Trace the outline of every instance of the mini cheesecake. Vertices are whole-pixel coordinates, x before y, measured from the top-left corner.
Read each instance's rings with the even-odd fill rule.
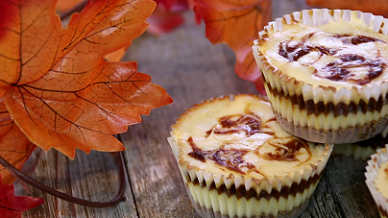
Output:
[[[266,91],[277,119],[281,126],[295,135],[310,141],[332,143],[351,143],[364,140],[374,136],[382,132],[388,122],[388,35],[388,25],[382,17],[356,11],[340,10],[314,9],[290,14],[278,19],[267,26],[259,34],[259,39],[254,42],[253,51],[257,64],[262,70]]]
[[[365,173],[366,177],[366,183],[372,195],[377,207],[381,217],[384,218],[388,218],[388,144],[386,147],[377,151],[377,153],[371,156],[371,160],[368,161],[368,165],[366,168],[367,172]]]
[[[304,210],[320,179],[332,149],[332,145],[309,142],[294,136],[282,129],[278,123],[267,99],[254,95],[241,94],[210,99],[192,107],[179,117],[176,124],[172,126],[171,136],[168,140],[177,160],[183,179],[191,200],[197,212],[203,217],[296,217]]]

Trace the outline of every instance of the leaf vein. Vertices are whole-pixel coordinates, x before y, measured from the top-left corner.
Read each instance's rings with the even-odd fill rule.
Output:
[[[50,38],[53,32],[52,28],[49,35],[45,40],[44,43],[42,43],[41,47],[37,50],[38,51],[27,60],[26,61],[21,63],[21,65],[22,67],[28,64],[31,60],[35,58],[41,49],[45,46],[47,42]]]

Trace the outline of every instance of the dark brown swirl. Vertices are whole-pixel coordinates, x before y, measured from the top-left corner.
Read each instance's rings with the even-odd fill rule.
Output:
[[[275,151],[271,153],[267,153],[262,157],[269,160],[279,160],[292,162],[293,161],[299,161],[296,157],[300,150],[303,148],[307,151],[309,158],[303,161],[306,162],[313,156],[309,147],[309,146],[306,141],[296,138],[292,137],[285,145],[285,147],[281,146],[278,146],[277,144],[269,142],[272,146],[276,147]]]
[[[368,83],[381,75],[386,67],[386,63],[382,59],[378,58],[373,60],[367,59],[361,55],[353,54],[344,54],[339,56],[339,60],[330,63],[325,66],[322,70],[329,72],[328,76],[323,76],[316,71],[314,75],[318,77],[321,77],[335,81],[351,81],[356,84],[363,85]],[[350,70],[355,68],[368,68],[368,73],[366,76],[358,78],[354,77],[354,73]]]
[[[206,162],[206,157],[209,153],[209,151],[204,151],[195,144],[192,137],[189,137],[187,141],[188,141],[193,150],[192,152],[188,153],[188,155],[202,162]]]
[[[266,131],[262,129],[267,126],[263,125],[262,124],[261,118],[255,114],[247,110],[244,114],[238,114],[227,116],[222,117],[218,119],[218,125],[213,126],[210,130],[206,131],[206,138],[210,136],[211,133],[218,135],[223,135],[244,132],[246,137],[248,137],[257,133],[264,133],[270,135],[275,134],[271,131]],[[267,121],[266,123],[277,120],[274,118]]]
[[[315,70],[314,75],[318,77],[328,79],[334,81],[347,81],[355,84],[362,85],[369,83],[374,79],[380,76],[387,67],[386,61],[381,56],[379,51],[378,56],[374,59],[370,59],[358,54],[343,54],[337,55],[337,60],[328,64],[321,69]],[[284,41],[279,44],[278,54],[286,59],[290,62],[298,61],[301,57],[305,56],[313,52],[318,54],[318,58],[313,63],[317,61],[325,55],[335,55],[341,50],[340,46],[336,49],[311,44],[308,40],[316,34],[314,33],[309,33],[302,37],[299,43],[292,43],[293,39]],[[360,35],[353,36],[349,34],[334,34],[332,38],[340,39],[343,44],[351,44],[356,46],[362,44],[370,42],[376,42],[387,43],[382,40],[370,36]],[[359,76],[357,71],[366,71],[365,76]],[[301,65],[311,65],[311,63]],[[355,69],[359,69],[360,70],[352,71]]]
[[[300,42],[294,45],[291,45],[292,39],[280,43],[279,46],[279,52],[278,50],[279,55],[289,60],[290,62],[297,61],[302,57],[312,52],[318,52],[320,56],[320,57],[324,55],[332,55],[336,54],[337,50],[335,49],[331,49],[321,46],[310,45],[306,44],[307,40],[312,37],[315,33],[310,33],[303,37],[302,38]]]
[[[259,133],[273,134],[273,132],[264,132],[262,129],[262,122],[259,116],[249,112],[245,114],[239,114],[221,117],[218,121],[218,125],[213,126],[210,130],[206,131],[206,136],[204,137],[209,137],[211,133],[220,135],[225,134],[231,134],[236,133],[245,132],[246,136],[248,137],[254,134]]]
[[[241,174],[245,174],[243,170],[242,169],[244,168],[248,170],[254,170],[255,166],[251,163],[247,162],[243,160],[243,156],[251,150],[245,149],[225,149],[223,145],[222,147],[213,152],[209,159],[214,161],[216,164],[227,168],[230,170],[241,173]]]
[[[188,143],[192,146],[193,152],[188,153],[188,155],[202,162],[206,162],[206,159],[212,160],[218,165],[226,168],[232,171],[239,172],[237,173],[246,174],[243,170],[250,171],[256,171],[255,167],[252,163],[247,162],[243,160],[243,156],[251,150],[245,149],[235,149],[237,148],[226,149],[224,144],[216,149],[212,150],[208,150],[204,151],[196,145],[191,137],[188,137]]]
[[[374,42],[380,42],[385,43],[384,41],[373,37],[363,35],[359,35],[353,36],[349,34],[335,34],[334,37],[336,38],[340,38],[344,44],[349,44],[358,45],[363,43]]]

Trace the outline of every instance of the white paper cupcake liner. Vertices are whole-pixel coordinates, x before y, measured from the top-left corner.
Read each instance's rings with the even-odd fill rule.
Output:
[[[388,198],[384,198],[384,197],[380,191],[376,188],[375,181],[376,180],[378,175],[378,171],[382,163],[388,162],[388,144],[382,149],[378,149],[376,154],[371,155],[371,160],[368,161],[368,165],[366,168],[367,172],[365,173],[367,186],[377,206],[381,216],[386,218],[388,214]],[[388,182],[387,185],[388,187]]]
[[[179,148],[169,137],[168,140],[177,160],[181,173],[184,182],[191,200],[197,212],[204,218],[239,217],[250,218],[267,216],[282,217],[297,217],[301,214],[308,203],[308,200],[314,192],[322,174],[332,150],[332,145],[327,145],[327,149],[316,164],[312,164],[299,171],[291,172],[286,175],[281,175],[270,178],[265,178],[260,180],[242,176],[214,174],[205,170],[190,166],[183,160],[179,160]],[[278,197],[278,195],[287,190],[298,188],[298,186],[305,187],[293,194],[286,196]],[[251,190],[254,190],[255,196],[250,196]],[[309,182],[306,187],[305,182]]]

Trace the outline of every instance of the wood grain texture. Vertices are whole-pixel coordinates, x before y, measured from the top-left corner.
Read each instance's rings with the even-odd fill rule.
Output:
[[[95,201],[108,201],[112,199],[118,191],[119,182],[118,181],[118,169],[116,161],[108,153],[96,152],[92,152],[88,155],[79,151],[74,160],[70,160],[55,150],[51,150],[44,153],[40,159],[39,163],[32,176],[37,180],[48,186],[55,188],[59,191],[67,193],[79,198]],[[47,201],[43,205],[28,211],[24,215],[24,217],[43,218],[60,217],[71,218],[75,217],[79,218],[83,217],[92,218],[123,217],[137,217],[135,205],[132,199],[132,193],[130,188],[127,188],[125,193],[126,201],[119,203],[116,207],[100,208],[93,208],[76,205],[51,196],[31,187],[31,193],[27,193],[22,190],[18,191],[20,195],[27,195],[44,198]],[[128,180],[127,187],[129,187]]]
[[[50,217],[96,217],[119,218],[123,217],[162,218],[199,218],[193,208],[185,191],[175,159],[166,139],[169,135],[170,128],[181,113],[196,103],[216,96],[243,93],[257,93],[253,84],[237,77],[234,72],[235,57],[232,51],[225,45],[213,45],[206,39],[203,25],[198,26],[193,22],[193,13],[187,13],[185,25],[168,34],[157,37],[145,34],[134,42],[124,59],[137,61],[141,72],[151,75],[153,82],[165,88],[174,100],[173,104],[154,110],[147,116],[143,116],[143,123],[128,127],[128,132],[119,136],[125,147],[127,178],[126,201],[113,207],[98,209],[74,205],[45,194],[32,188],[29,195],[47,199],[45,204],[24,214],[25,218]],[[322,179],[306,210],[301,218],[326,218],[379,217],[376,208],[364,182],[365,161],[357,161],[352,158],[336,156],[331,157]],[[89,155],[78,152],[75,160],[71,161],[54,151],[45,152],[33,176],[38,180],[57,189],[83,198],[97,201],[111,199],[117,191],[117,166],[109,154],[93,152]],[[273,0],[274,17],[307,7],[303,0]],[[26,194],[24,190],[19,190],[19,194]]]

